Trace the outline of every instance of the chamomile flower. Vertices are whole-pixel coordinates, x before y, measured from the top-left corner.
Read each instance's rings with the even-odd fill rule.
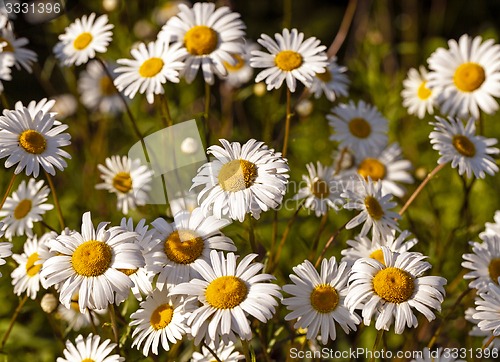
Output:
[[[407,230],[402,231],[397,238],[395,229],[391,234],[382,239],[376,240],[371,240],[365,236],[361,237],[358,235],[354,237],[354,240],[347,240],[347,244],[351,248],[343,249],[340,253],[345,256],[341,260],[351,263],[353,263],[357,260],[363,258],[371,258],[377,260],[384,265],[384,258],[382,250],[383,246],[387,247],[394,252],[402,253],[407,251],[417,244],[418,240],[415,238],[407,239],[411,233]]]
[[[24,47],[29,43],[28,39],[23,37],[17,38],[14,34],[12,27],[8,26],[0,27],[0,44],[4,44],[0,53],[8,53],[13,55],[15,63],[16,68],[19,69],[23,67],[27,72],[32,73],[32,66],[37,60],[37,54],[33,51]]]
[[[157,289],[144,301],[140,303],[139,309],[130,316],[131,319],[130,326],[136,326],[132,334],[133,341],[132,347],[136,346],[139,350],[144,342],[142,353],[147,357],[150,351],[156,355],[160,352],[158,348],[160,343],[163,350],[168,351],[172,345],[181,340],[185,334],[189,332],[189,328],[186,323],[187,318],[193,310],[197,307],[194,301],[185,302],[183,297],[178,295],[170,295],[167,290],[161,291]]]
[[[384,258],[383,264],[373,258],[366,258],[358,259],[352,267],[349,279],[349,288],[345,303],[351,312],[361,308],[364,325],[370,325],[372,318],[376,320],[375,326],[377,330],[388,330],[394,321],[394,329],[396,334],[402,334],[406,327],[410,328],[418,326],[418,321],[411,308],[418,310],[430,321],[436,318],[431,309],[440,310],[444,299],[446,279],[435,276],[421,276],[424,272],[431,268],[430,264],[423,259],[427,258],[419,253],[409,252],[397,253],[384,246],[382,250]]]
[[[442,347],[438,348],[434,350],[430,350],[429,348],[425,347],[420,353],[420,354],[416,359],[412,359],[411,362],[465,362],[465,360],[453,358],[453,353],[447,352],[446,354]],[[414,355],[417,351],[413,351]]]
[[[500,336],[500,288],[498,284],[488,283],[485,293],[481,291],[475,301],[476,306],[475,307],[476,311],[473,315],[473,319],[479,320],[478,327],[483,331],[491,332],[495,336]]]
[[[5,164],[6,169],[17,164],[14,174],[25,170],[27,176],[39,177],[40,165],[48,174],[55,175],[55,167],[62,171],[67,165],[65,158],[72,158],[69,154],[60,148],[70,144],[70,137],[69,133],[61,133],[69,127],[55,120],[53,113],[48,113],[48,106],[54,103],[43,100],[38,103],[32,102],[26,107],[18,102],[15,110],[4,110],[0,120],[0,159],[7,157]]]
[[[183,70],[182,75],[188,83],[192,82],[201,67],[205,83],[214,84],[214,74],[220,77],[226,76],[227,72],[224,62],[234,65],[237,63],[232,54],[242,54],[244,45],[245,26],[240,18],[240,14],[233,12],[226,6],[215,9],[215,3],[195,3],[191,9],[184,4],[179,4],[179,13],[167,21],[158,35],[158,39],[165,41],[173,40],[176,46],[182,46],[187,52],[187,56]]]
[[[169,44],[169,39],[165,39],[147,43],[149,44],[140,43],[138,47],[131,50],[132,59],[118,59],[117,62],[121,66],[115,69],[115,73],[120,75],[113,81],[119,91],[123,91],[124,95],[132,99],[138,93],[145,94],[148,103],[153,104],[155,94],[164,94],[164,89],[163,85],[168,81],[174,83],[179,83],[179,71],[185,67],[183,60],[186,55],[186,50],[179,44]]]
[[[119,303],[124,300],[121,296],[128,295],[128,291],[134,286],[132,280],[119,269],[135,269],[144,266],[145,262],[138,245],[134,243],[135,233],[126,231],[118,227],[113,227],[106,231],[107,223],[100,223],[96,230],[92,224],[90,212],[83,214],[81,232],[75,232],[68,235],[61,235],[49,242],[50,250],[58,254],[50,258],[43,264],[41,274],[47,281],[48,286],[60,283],[60,302],[69,309],[71,305],[71,299],[76,292],[79,296],[78,300],[80,311],[84,312],[86,308],[93,309],[106,309],[110,303]]]
[[[231,239],[223,235],[219,230],[230,224],[228,220],[219,220],[212,215],[205,217],[201,209],[197,208],[190,212],[181,212],[175,215],[173,223],[169,223],[162,218],[158,218],[151,223],[156,231],[156,246],[151,249],[152,264],[147,267],[158,275],[156,284],[159,289],[164,289],[166,284],[176,284],[188,281],[198,275],[194,267],[195,261],[199,259],[208,260],[212,249],[233,251],[237,250]]]
[[[105,65],[114,79],[110,78],[99,62],[95,61],[92,61],[87,64],[86,70],[81,73],[78,82],[78,89],[81,95],[82,104],[90,110],[96,110],[102,113],[109,114],[117,114],[122,112],[125,110],[125,106],[116,88],[113,83],[113,81],[116,76],[114,72],[117,66],[114,63]]]
[[[228,345],[221,343],[217,349],[213,343],[208,345],[221,361],[230,362],[236,362],[245,358],[245,356],[235,349],[235,346],[233,342],[229,342]],[[201,347],[201,352],[193,352],[190,362],[210,362],[214,361],[214,355],[204,346]]]
[[[488,285],[493,282],[498,284],[500,281],[500,235],[485,235],[482,243],[474,242],[470,242],[473,253],[463,255],[464,262],[462,264],[463,267],[472,271],[464,275],[464,279],[473,279],[469,284],[469,288],[476,288],[480,292],[485,291]]]
[[[12,255],[12,253],[11,249],[13,246],[13,244],[9,242],[0,242],[0,266],[5,264],[6,262],[4,259]],[[4,225],[1,221],[0,224],[0,238],[3,237],[4,233]],[[0,278],[2,275],[2,273],[0,273]]]
[[[325,94],[326,98],[332,102],[334,102],[337,97],[342,96],[347,96],[350,82],[346,74],[347,68],[343,66],[339,66],[337,63],[337,57],[335,56],[328,60],[328,64],[323,72],[316,73],[312,81],[309,91],[314,94],[315,98],[319,98],[323,94]]]
[[[13,55],[12,54],[3,52],[0,50],[0,94],[2,94],[4,89],[4,87],[2,81],[8,81],[12,80],[11,72],[11,68],[15,63],[15,59]],[[0,48],[1,48],[1,42],[0,44]]]
[[[90,334],[84,339],[83,335],[78,335],[75,340],[75,345],[70,340],[66,341],[66,348],[63,352],[65,358],[59,357],[57,358],[57,362],[84,362],[88,361],[99,362],[122,362],[126,359],[116,354],[111,355],[111,353],[116,346],[116,344],[111,342],[108,338],[101,343],[101,336]]]
[[[387,140],[388,122],[375,107],[361,101],[356,105],[352,100],[347,104],[341,104],[331,110],[332,114],[326,116],[334,132],[330,139],[339,142],[339,149],[347,148],[357,157],[367,157],[372,154],[380,152],[387,145]]]
[[[105,159],[105,165],[100,164],[97,166],[101,174],[101,178],[104,182],[96,185],[96,189],[103,189],[109,192],[117,194],[117,207],[124,214],[128,214],[129,210],[135,210],[137,206],[142,206],[146,204],[148,199],[148,193],[151,189],[152,173],[147,166],[141,164],[139,159],[132,160],[126,156],[112,156]]]
[[[7,198],[0,212],[0,217],[6,217],[2,220],[4,224],[5,237],[11,240],[13,236],[21,236],[25,235],[29,237],[33,236],[32,230],[35,222],[41,221],[46,211],[53,209],[53,205],[46,203],[50,192],[48,187],[44,185],[44,180],[37,181],[31,177],[27,184],[25,180],[21,182],[17,190],[12,193],[12,196]]]
[[[271,208],[277,208],[281,203],[286,190],[289,168],[286,159],[282,158],[280,153],[268,148],[264,143],[251,139],[243,145],[237,142],[231,143],[221,138],[222,147],[213,145],[208,148],[208,153],[214,155],[216,159],[201,166],[193,180],[192,189],[204,185],[198,196],[198,201],[205,215],[212,213],[218,218],[228,217],[234,220],[244,221],[246,213],[250,213],[254,218],[259,219],[261,211],[266,211]]]
[[[78,331],[84,328],[88,327],[92,325],[99,325],[99,319],[97,314],[102,314],[107,313],[107,309],[101,310],[92,310],[86,309],[85,311],[81,312],[79,308],[78,301],[78,293],[76,293],[71,299],[70,309],[60,303],[57,309],[57,316],[61,319],[67,323],[67,328],[74,331]]]
[[[285,316],[285,320],[298,319],[293,328],[302,328],[307,329],[307,339],[312,340],[319,336],[323,344],[336,339],[336,324],[340,326],[347,335],[351,330],[355,331],[361,320],[356,313],[350,313],[344,303],[348,289],[347,285],[349,270],[347,263],[337,263],[334,256],[328,260],[323,258],[320,274],[308,260],[293,268],[294,274],[290,274],[290,278],[293,284],[284,285],[282,290],[293,296],[282,299],[282,303],[292,312]]]
[[[473,328],[469,332],[469,336],[483,337],[482,346],[489,342],[490,342],[487,348],[491,350],[495,349],[500,350],[500,338],[495,338],[491,340],[492,335],[491,331],[484,331],[480,329],[477,325],[480,320],[475,319],[473,316],[476,312],[475,308],[470,307],[465,310],[465,319],[470,323],[474,324]]]
[[[418,70],[412,67],[408,72],[407,77],[403,82],[403,86],[404,88],[401,93],[403,100],[403,106],[407,108],[408,113],[416,116],[421,119],[425,116],[426,113],[432,115],[434,111],[434,107],[436,104],[437,90],[432,90],[428,88],[428,71],[421,65]]]
[[[483,241],[485,235],[496,235],[500,237],[500,210],[495,211],[494,219],[495,223],[488,223],[490,222],[485,223],[485,231],[479,234],[479,236]]]
[[[428,64],[431,71],[428,75],[428,87],[440,94],[438,98],[442,113],[452,116],[458,115],[464,117],[472,115],[475,119],[479,118],[480,110],[490,115],[498,109],[498,104],[494,97],[500,97],[500,45],[494,43],[493,39],[483,41],[479,35],[473,38],[464,33],[458,41],[448,40],[449,49],[439,48],[429,57]]]
[[[438,151],[441,157],[438,160],[438,164],[443,164],[451,161],[451,168],[458,168],[459,175],[465,174],[469,179],[473,173],[476,178],[485,178],[485,174],[494,175],[499,169],[491,155],[498,154],[500,150],[491,146],[497,145],[497,140],[493,138],[486,138],[482,136],[476,135],[476,130],[474,120],[470,118],[464,128],[463,121],[450,117],[447,120],[440,117],[436,117],[437,122],[430,122],[434,127],[434,131],[430,133],[430,141],[434,149]]]
[[[112,38],[112,29],[114,25],[108,23],[108,17],[105,13],[97,18],[95,13],[91,13],[89,16],[85,15],[80,19],[77,19],[65,29],[65,33],[59,36],[59,41],[54,47],[54,52],[56,57],[64,66],[79,65],[83,64],[94,58],[97,53],[105,53]]]
[[[253,261],[258,254],[248,254],[237,265],[235,253],[228,253],[226,258],[223,253],[214,250],[210,254],[210,265],[207,261],[199,259],[194,263],[193,268],[202,276],[188,282],[179,284],[172,289],[171,293],[195,296],[202,305],[191,313],[187,321],[196,344],[199,345],[202,340],[207,344],[214,343],[217,347],[221,340],[225,345],[239,337],[243,340],[251,340],[252,334],[248,317],[253,316],[264,324],[272,317],[278,304],[275,298],[281,298],[280,288],[276,285],[266,282],[275,279],[271,274],[258,274],[264,265]]]
[[[258,49],[260,47],[255,43],[247,40],[244,48],[242,53],[238,54],[232,54],[232,56],[235,60],[235,64],[231,64],[227,62],[223,63],[227,71],[227,75],[223,77],[224,81],[232,87],[236,88],[240,87],[252,79],[254,71],[250,64],[251,52]]]
[[[382,195],[382,183],[373,183],[371,179],[366,180],[360,176],[358,181],[353,188],[348,188],[340,195],[347,199],[344,208],[349,209],[361,210],[360,213],[347,223],[346,229],[351,229],[363,223],[363,226],[359,236],[362,237],[367,235],[370,229],[372,229],[373,240],[380,240],[392,234],[392,230],[399,230],[396,219],[400,219],[400,214],[389,210],[397,205],[392,200],[392,194]]]
[[[340,196],[341,191],[339,178],[334,176],[334,169],[331,167],[325,167],[318,160],[316,168],[312,162],[306,165],[309,175],[303,175],[301,179],[306,183],[306,187],[301,188],[294,197],[295,200],[305,199],[304,207],[315,211],[316,216],[318,217],[327,213],[330,208],[337,210],[341,208],[343,201]]]
[[[297,80],[304,84],[307,87],[311,87],[314,78],[317,73],[325,73],[325,68],[328,64],[325,52],[326,46],[322,45],[320,41],[314,37],[310,37],[304,41],[304,34],[295,29],[291,30],[284,28],[282,34],[276,33],[274,39],[263,33],[260,39],[256,40],[270,53],[258,50],[252,51],[253,56],[250,60],[250,65],[255,68],[266,68],[256,76],[255,83],[265,80],[268,90],[279,89],[284,81],[291,92],[295,92]]]

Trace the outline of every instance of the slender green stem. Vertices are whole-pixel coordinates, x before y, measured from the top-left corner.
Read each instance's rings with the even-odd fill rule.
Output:
[[[247,340],[245,340],[241,339],[242,347],[245,358],[246,361],[248,362],[252,361],[251,355],[250,352],[249,344]]]
[[[498,337],[499,336],[492,335],[484,344],[482,347],[483,350],[487,348],[488,348],[488,346],[492,343],[494,339]]]
[[[381,342],[382,343],[384,331],[383,329],[382,329],[378,331],[377,334],[372,351],[372,356],[370,360],[370,361],[374,362],[375,360],[376,351],[378,351],[380,347]]]
[[[334,56],[338,51],[344,42],[352,22],[357,6],[357,0],[350,0],[347,7],[342,20],[338,31],[333,41],[329,47],[327,51],[327,56],[330,57]]]
[[[6,97],[4,92],[1,92],[0,94],[0,98],[2,105],[4,108],[5,109],[10,109],[10,106],[8,101]]]
[[[109,312],[112,329],[114,338],[114,342],[118,345],[117,346],[119,350],[119,334],[116,316],[116,312],[114,304],[110,304],[109,308]]]
[[[248,215],[249,225],[249,241],[253,252],[258,254],[258,249],[255,238],[255,223],[253,217],[250,215]]]
[[[289,137],[290,125],[290,121],[292,116],[291,109],[291,92],[287,87],[286,106],[286,112],[285,127],[285,131],[283,147],[282,154],[283,157],[286,157],[287,153],[288,141]]]
[[[322,217],[321,219],[319,228],[312,245],[310,252],[310,258],[309,258],[311,261],[316,253],[318,247],[319,241],[323,232],[326,227],[326,225],[328,218],[328,213],[325,213]]]
[[[162,118],[165,127],[169,127],[173,125],[174,124],[173,120],[171,116],[170,109],[168,103],[168,99],[165,93],[160,95],[163,116]]]
[[[8,327],[2,339],[0,346],[0,350],[3,350],[4,346],[8,339],[16,320],[28,298],[28,297],[27,293],[20,301],[11,319]]]
[[[315,263],[315,267],[318,267],[320,263],[326,252],[330,246],[336,239],[342,230],[344,230],[347,224],[347,221],[346,223],[333,233],[326,243],[321,253]]]
[[[209,123],[210,111],[211,93],[211,89],[210,84],[209,84],[205,82],[205,96],[204,111],[203,115],[204,121],[205,139],[207,148],[210,143],[210,130]]]
[[[213,349],[209,347],[206,343],[202,342],[202,345],[210,352],[217,362],[222,362],[221,360]]]
[[[15,172],[12,176],[10,181],[8,185],[5,193],[3,197],[1,202],[0,203],[0,210],[1,210],[8,196],[9,195],[14,183],[16,176]]]
[[[65,226],[64,220],[62,212],[56,190],[53,183],[52,178],[50,174],[44,170],[45,174],[51,190],[54,202],[58,215],[61,230],[64,230]]]
[[[292,17],[292,0],[283,0],[283,28],[289,28],[291,27]]]

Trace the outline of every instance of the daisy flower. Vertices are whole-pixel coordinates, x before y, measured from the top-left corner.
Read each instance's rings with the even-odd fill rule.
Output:
[[[214,155],[216,159],[201,166],[193,180],[192,190],[198,186],[204,186],[198,196],[198,201],[205,215],[212,213],[218,218],[226,217],[243,222],[246,213],[250,213],[254,218],[259,219],[261,211],[266,211],[271,208],[277,208],[281,203],[286,190],[289,168],[286,159],[282,158],[280,153],[268,148],[264,143],[251,139],[243,145],[237,142],[231,143],[221,138],[222,147],[213,145],[208,148],[208,153]]]
[[[375,153],[379,153],[387,144],[388,121],[384,118],[376,108],[361,101],[356,105],[352,100],[347,104],[341,104],[331,110],[332,114],[326,116],[334,132],[330,139],[339,142],[339,149],[347,148],[357,157],[366,157]]]
[[[500,237],[500,210],[495,211],[494,219],[495,223],[488,223],[490,222],[485,223],[485,231],[479,234],[479,236],[483,241],[486,234],[487,235],[496,235]]]
[[[210,264],[200,259],[194,262],[193,268],[201,275],[201,279],[196,278],[188,282],[179,284],[172,289],[171,293],[196,296],[201,306],[192,312],[187,321],[191,329],[191,333],[195,340],[195,344],[199,345],[202,340],[207,344],[214,343],[217,347],[221,340],[226,345],[231,341],[235,341],[238,337],[244,340],[252,340],[252,332],[248,318],[249,314],[265,324],[272,317],[278,304],[275,298],[281,298],[280,288],[276,285],[266,282],[275,279],[271,274],[258,274],[264,265],[253,261],[259,255],[251,254],[244,257],[237,266],[235,253],[228,253],[226,258],[223,253],[214,250],[210,254]]]
[[[384,258],[382,250],[383,246],[388,247],[393,252],[402,253],[411,249],[419,241],[415,238],[406,240],[410,234],[410,232],[406,230],[402,231],[397,238],[396,236],[396,232],[394,229],[391,234],[387,235],[385,238],[378,240],[371,240],[365,236],[361,237],[359,235],[355,236],[354,240],[347,240],[347,244],[351,248],[344,249],[340,252],[344,256],[341,260],[349,263],[353,263],[357,260],[363,258],[371,258],[377,260],[384,265]]]
[[[0,45],[0,94],[2,94],[4,89],[4,87],[2,81],[8,81],[12,80],[11,71],[11,67],[15,64],[15,60],[14,56],[10,53],[2,52],[1,47],[1,42]]]
[[[312,162],[306,165],[309,175],[303,175],[301,179],[306,183],[306,187],[301,188],[294,197],[295,200],[305,199],[304,206],[305,207],[314,211],[317,217],[326,214],[330,208],[337,210],[341,208],[343,201],[340,197],[340,180],[334,176],[335,170],[331,167],[324,167],[318,160],[317,165],[317,169]]]
[[[67,324],[67,328],[74,331],[78,331],[84,328],[89,327],[92,325],[99,325],[99,320],[96,313],[102,314],[106,313],[108,309],[100,310],[91,310],[87,309],[82,313],[79,308],[78,301],[78,294],[75,294],[71,300],[70,309],[60,303],[57,309],[57,315],[60,319],[64,320]]]
[[[99,62],[95,61],[92,61],[88,63],[85,71],[81,72],[78,82],[78,89],[81,95],[82,104],[90,110],[96,110],[102,113],[109,114],[117,114],[122,112],[125,110],[125,106],[116,88],[113,83],[115,76],[116,65],[114,63],[105,65],[109,69],[109,73],[113,75],[113,79],[110,78]]]
[[[307,329],[307,339],[312,340],[319,336],[323,344],[336,339],[336,323],[340,326],[347,335],[351,330],[355,331],[361,320],[357,314],[349,312],[344,303],[348,289],[347,285],[349,270],[347,263],[337,264],[335,257],[322,259],[320,274],[308,260],[293,268],[294,274],[290,274],[290,278],[293,284],[284,285],[282,290],[293,296],[282,299],[282,303],[292,312],[285,316],[285,320],[298,319],[293,328],[302,328]]]
[[[177,284],[181,282],[186,282],[198,275],[194,267],[195,260],[202,259],[208,261],[211,250],[216,249],[230,251],[236,251],[233,241],[219,231],[229,224],[228,220],[219,220],[212,215],[205,217],[201,209],[197,208],[191,212],[181,212],[175,215],[173,223],[169,223],[162,218],[158,218],[151,223],[156,231],[156,246],[151,249],[152,264],[147,267],[158,275],[156,284],[159,289],[164,289],[166,284]]]
[[[213,343],[208,346],[215,352],[219,360],[226,362],[236,362],[245,358],[240,352],[235,350],[235,346],[233,342],[230,342],[226,345],[221,343],[217,349]],[[193,352],[190,362],[210,362],[214,361],[214,355],[204,346],[201,347],[201,352]]]
[[[325,52],[326,46],[320,45],[321,41],[314,37],[310,37],[304,41],[304,34],[295,29],[291,30],[284,28],[282,34],[276,33],[274,39],[263,33],[258,41],[269,53],[258,50],[251,51],[253,56],[250,60],[250,65],[255,68],[266,68],[257,75],[255,81],[257,83],[265,80],[268,90],[279,89],[285,79],[288,88],[291,92],[295,92],[297,79],[307,87],[311,87],[314,78],[317,73],[325,73],[325,68],[328,64]]]
[[[130,326],[136,326],[132,334],[133,341],[132,347],[136,346],[139,350],[144,342],[142,352],[145,357],[151,351],[157,356],[159,343],[166,352],[170,349],[170,345],[182,340],[184,335],[189,332],[189,328],[186,323],[187,318],[193,310],[197,307],[194,301],[184,302],[183,296],[175,295],[170,295],[167,290],[161,291],[157,289],[144,301],[140,303],[139,309],[130,316],[131,319]]]
[[[85,15],[80,19],[77,19],[65,29],[65,33],[59,36],[59,41],[54,47],[54,51],[56,58],[66,66],[76,65],[77,66],[86,63],[89,59],[93,59],[97,53],[105,53],[112,38],[112,29],[114,25],[108,23],[108,17],[105,13],[97,18],[95,13],[91,13],[89,16]]]
[[[37,62],[37,54],[33,51],[26,48],[25,47],[29,42],[27,38],[22,37],[18,38],[15,37],[12,27],[8,26],[0,27],[0,44],[3,43],[3,47],[0,53],[8,53],[13,55],[15,63],[16,68],[20,70],[22,66],[27,72],[31,73],[33,63]]]
[[[4,259],[12,255],[12,253],[11,249],[13,246],[13,244],[9,242],[0,242],[0,266],[6,264],[6,262]],[[4,225],[1,221],[0,224],[0,238],[3,237],[4,233]],[[0,273],[0,278],[2,275],[2,273]]]
[[[91,333],[84,339],[83,335],[78,335],[74,345],[70,340],[66,341],[66,348],[63,352],[65,358],[59,357],[57,358],[57,362],[84,362],[88,361],[99,362],[120,362],[125,361],[125,358],[116,354],[110,355],[116,345],[115,343],[111,343],[111,340],[107,339],[102,342],[100,341],[101,337]]]
[[[48,106],[55,104],[44,99],[38,103],[32,102],[26,107],[18,102],[15,110],[4,110],[0,120],[0,159],[8,157],[4,164],[7,169],[16,164],[15,174],[25,170],[27,176],[39,177],[40,165],[48,174],[55,175],[55,167],[62,171],[68,165],[63,158],[71,158],[70,154],[59,148],[70,144],[70,135],[62,132],[69,127],[55,120],[53,113],[48,113]]]
[[[484,331],[480,329],[477,325],[480,321],[476,319],[473,316],[476,312],[475,308],[470,307],[465,310],[465,319],[470,323],[474,324],[473,328],[469,332],[470,336],[480,337],[484,337],[482,342],[482,346],[489,342],[487,349],[493,350],[494,349],[500,350],[500,338],[495,338],[490,342],[492,336],[491,331]]]
[[[186,50],[179,44],[169,44],[169,39],[164,39],[146,44],[142,43],[135,49],[131,50],[132,59],[118,59],[116,62],[122,66],[115,69],[115,73],[119,74],[114,81],[115,86],[119,91],[123,91],[124,95],[132,99],[138,93],[146,95],[148,103],[153,104],[155,94],[164,94],[164,90],[163,85],[168,81],[174,83],[179,83],[179,71],[185,67],[183,60],[186,55]]]
[[[187,52],[187,56],[182,74],[188,83],[192,82],[201,67],[205,82],[209,84],[214,84],[214,74],[220,77],[226,76],[227,72],[224,62],[235,65],[236,61],[232,54],[242,54],[244,45],[245,26],[240,18],[240,14],[233,12],[227,7],[221,7],[216,10],[214,3],[195,3],[191,9],[184,4],[179,4],[179,13],[167,21],[158,35],[158,39],[165,41],[173,40],[175,45],[184,47]]]
[[[485,235],[482,243],[474,242],[469,243],[472,247],[473,253],[463,255],[464,262],[461,263],[463,267],[472,271],[464,275],[464,279],[473,279],[469,284],[469,288],[476,288],[479,292],[486,291],[487,285],[493,282],[499,284],[500,282],[500,235]]]
[[[443,348],[438,348],[434,350],[430,350],[426,347],[421,351],[412,351],[414,356],[418,352],[420,352],[417,358],[410,361],[413,362],[455,362],[453,361],[460,362],[466,362],[466,360],[458,359],[454,358],[448,349],[448,353],[443,353]]]
[[[483,331],[491,332],[495,336],[500,336],[500,288],[497,284],[489,283],[485,292],[480,292],[478,297],[475,301],[476,306],[475,307],[476,312],[473,314],[473,318],[479,321],[477,326]]]
[[[349,288],[345,303],[351,312],[361,308],[363,320],[365,325],[369,326],[373,317],[376,321],[375,328],[379,330],[388,330],[394,321],[395,334],[402,334],[406,326],[410,328],[418,326],[418,321],[410,308],[414,308],[419,311],[430,321],[436,318],[430,308],[440,311],[442,303],[444,299],[446,279],[435,276],[421,276],[425,271],[431,268],[430,264],[423,259],[427,258],[419,253],[409,252],[397,253],[384,246],[382,250],[384,258],[384,264],[372,258],[363,258],[356,261],[352,267],[349,279]]]
[[[81,313],[87,309],[106,309],[110,303],[119,303],[124,300],[120,297],[127,293],[135,285],[130,278],[119,269],[136,269],[145,265],[139,246],[133,242],[136,236],[134,232],[128,232],[118,227],[113,227],[106,231],[107,223],[100,223],[96,230],[92,224],[90,212],[86,212],[82,218],[81,232],[75,232],[69,235],[61,235],[49,242],[50,250],[58,254],[50,258],[43,264],[41,274],[47,281],[48,286],[60,283],[60,302],[70,309],[71,299],[76,292],[79,296],[78,300]]]
[[[223,62],[224,65],[227,71],[227,75],[223,78],[225,82],[234,88],[238,88],[252,79],[254,73],[253,69],[250,65],[251,52],[258,49],[260,47],[255,43],[247,40],[244,48],[242,53],[236,54],[232,54],[232,56],[235,60],[235,64],[231,64],[227,62]]]
[[[13,236],[21,236],[25,235],[29,237],[33,236],[32,230],[35,222],[41,221],[46,211],[52,210],[54,206],[46,203],[50,191],[48,187],[44,185],[44,180],[37,181],[31,177],[27,184],[24,179],[20,184],[17,190],[12,193],[12,196],[7,198],[0,212],[0,217],[6,217],[2,220],[4,224],[5,237],[11,240]]]
[[[396,220],[402,218],[398,213],[388,210],[398,205],[392,201],[392,194],[382,195],[382,183],[373,183],[369,177],[367,181],[363,178],[359,176],[359,181],[352,188],[348,188],[340,195],[347,200],[343,208],[351,210],[361,210],[360,213],[347,223],[346,229],[351,229],[363,223],[363,226],[359,236],[362,237],[367,235],[370,229],[372,229],[373,240],[380,240],[392,234],[392,230],[399,230]]]
[[[126,156],[112,156],[105,159],[105,165],[100,164],[97,166],[101,174],[101,178],[104,182],[96,185],[96,189],[103,189],[109,192],[117,194],[117,208],[124,214],[128,214],[129,210],[135,210],[137,206],[144,206],[148,200],[148,193],[151,189],[151,185],[153,173],[147,166],[141,164],[139,159],[132,160]]]
[[[14,293],[19,296],[25,292],[30,298],[34,300],[40,288],[40,284],[45,285],[45,282],[40,277],[40,271],[45,260],[41,257],[42,255],[47,256],[47,254],[44,255],[44,247],[48,240],[58,235],[52,232],[44,234],[39,240],[36,235],[26,240],[23,246],[23,254],[13,254],[12,257],[18,263],[18,267],[11,273],[12,281],[14,288]]]
[[[420,65],[419,70],[412,68],[408,71],[407,77],[403,82],[403,89],[401,93],[403,100],[403,106],[406,107],[409,114],[415,115],[422,120],[426,113],[432,115],[434,111],[434,106],[436,105],[437,91],[428,88],[428,72],[425,67],[421,66]]]
[[[491,146],[497,145],[497,140],[493,138],[487,138],[477,135],[474,121],[471,117],[468,121],[465,128],[461,120],[450,117],[447,120],[440,117],[436,117],[437,121],[429,123],[434,126],[434,131],[430,133],[430,141],[434,149],[438,151],[441,156],[438,160],[438,164],[443,164],[451,161],[451,168],[458,168],[459,175],[465,174],[469,178],[473,175],[478,178],[485,178],[485,172],[492,176],[498,171],[498,167],[491,155],[498,154],[500,150]]]
[[[439,48],[429,57],[428,64],[431,71],[428,75],[428,87],[440,94],[438,98],[442,113],[452,116],[458,115],[464,117],[471,115],[478,120],[481,111],[492,115],[498,108],[498,104],[494,97],[500,97],[500,45],[494,43],[493,39],[483,41],[480,35],[472,39],[469,35],[463,34],[458,41],[448,40],[449,49]]]
[[[316,73],[312,81],[309,91],[314,94],[315,98],[319,98],[323,94],[325,94],[326,98],[332,102],[334,102],[337,97],[342,96],[347,96],[350,82],[346,74],[347,68],[343,66],[339,66],[337,63],[337,57],[335,56],[328,60],[328,63],[324,71]]]

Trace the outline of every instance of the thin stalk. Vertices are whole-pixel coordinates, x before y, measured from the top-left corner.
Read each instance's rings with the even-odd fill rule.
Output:
[[[59,222],[60,224],[61,230],[64,230],[65,226],[64,219],[62,213],[62,212],[56,190],[53,183],[52,178],[50,174],[44,170],[45,174],[51,190],[54,202],[58,215]]]
[[[291,109],[291,92],[287,87],[286,106],[286,112],[285,129],[285,133],[283,146],[282,155],[284,157],[286,157],[287,152],[288,142],[290,127],[290,121],[292,116]]]
[[[248,362],[252,361],[251,355],[250,352],[249,344],[247,340],[245,340],[241,339],[242,347],[245,358],[246,361]]]
[[[116,313],[115,309],[114,304],[110,304],[109,308],[109,312],[112,329],[113,331],[114,341],[117,345],[118,350],[119,348],[119,334],[117,322],[116,317]]]
[[[283,0],[283,28],[289,28],[291,27],[292,17],[292,0]]]
[[[347,221],[346,223],[333,233],[326,243],[321,253],[315,263],[315,265],[316,269],[319,265],[324,255],[330,246],[336,239],[342,230],[344,230],[347,224]]]
[[[22,309],[22,308],[28,299],[28,295],[26,294],[20,301],[11,319],[8,327],[2,339],[0,346],[0,350],[4,350],[3,349],[8,339],[16,320],[20,313]]]
[[[16,174],[14,173],[10,181],[6,191],[3,197],[1,202],[0,203],[0,210],[1,210],[8,196],[9,195],[12,188],[15,180]]]
[[[205,82],[205,100],[203,117],[204,119],[205,139],[207,147],[209,146],[210,142],[210,128],[208,123],[209,123],[210,110],[211,92],[210,84],[209,84]]]
[[[258,254],[258,249],[255,238],[255,223],[252,216],[250,215],[248,215],[249,225],[249,241],[253,252]]]
[[[207,344],[203,342],[204,343],[202,343],[205,348],[210,352],[217,362],[222,362],[214,350],[210,348]]]
[[[171,116],[170,109],[168,103],[168,99],[166,95],[167,94],[160,94],[161,103],[163,112],[163,117],[162,118],[165,127],[169,127],[173,125],[174,124],[173,120]]]
[[[481,348],[484,350],[484,349],[488,348],[488,346],[492,343],[494,339],[498,337],[499,336],[492,335],[484,344]]]
[[[341,47],[345,40],[353,19],[357,6],[357,0],[350,0],[347,7],[342,20],[338,31],[333,41],[329,47],[327,51],[327,56],[331,57],[335,55]]]
[[[372,351],[372,356],[370,360],[370,361],[374,362],[375,361],[375,357],[376,351],[378,351],[380,347],[380,345],[383,339],[384,330],[382,329],[378,331],[377,334]]]
[[[10,106],[8,101],[6,97],[4,92],[3,91],[0,95],[0,99],[3,107],[5,108],[3,109],[10,109]]]
[[[326,227],[326,225],[328,218],[328,213],[325,213],[322,217],[321,219],[319,228],[312,245],[310,252],[310,258],[312,261],[312,259],[316,253],[318,247],[319,241],[323,232]]]

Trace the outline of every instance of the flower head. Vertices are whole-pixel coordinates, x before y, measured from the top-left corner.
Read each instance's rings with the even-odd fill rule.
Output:
[[[338,96],[347,96],[350,82],[346,74],[347,68],[343,66],[339,66],[337,63],[337,58],[334,56],[328,60],[328,64],[323,72],[316,73],[312,81],[310,92],[318,99],[323,93],[329,101],[334,102]]]
[[[437,90],[432,90],[428,88],[428,72],[422,65],[419,69],[411,68],[408,72],[407,78],[403,82],[404,90],[400,93],[403,98],[403,105],[408,109],[408,113],[416,115],[420,118],[424,117],[426,113],[433,114],[436,103],[437,95]]]
[[[483,331],[491,332],[496,337],[500,336],[500,288],[497,284],[489,283],[485,292],[481,292],[475,301],[476,306],[475,308],[476,312],[473,314],[473,318],[479,321],[477,326]]]
[[[94,336],[91,332],[85,339],[82,335],[78,335],[75,340],[76,344],[73,344],[70,340],[66,341],[66,348],[63,352],[65,358],[59,357],[57,358],[57,362],[85,362],[89,361],[98,362],[124,362],[126,359],[116,354],[110,355],[117,344],[111,342],[108,338],[101,343],[101,337],[97,335]]]
[[[3,58],[3,54],[7,54],[13,56],[16,68],[19,69],[23,67],[27,72],[32,73],[32,66],[37,60],[37,54],[33,51],[26,48],[25,47],[29,42],[27,38],[21,37],[16,39],[12,26],[0,26],[0,41],[1,49],[0,53]]]
[[[486,291],[489,284],[492,283],[500,284],[500,235],[485,235],[482,243],[474,242],[470,242],[473,253],[463,255],[464,262],[462,264],[463,267],[472,271],[464,275],[464,279],[473,279],[469,284],[469,288],[476,288],[480,292]]]

